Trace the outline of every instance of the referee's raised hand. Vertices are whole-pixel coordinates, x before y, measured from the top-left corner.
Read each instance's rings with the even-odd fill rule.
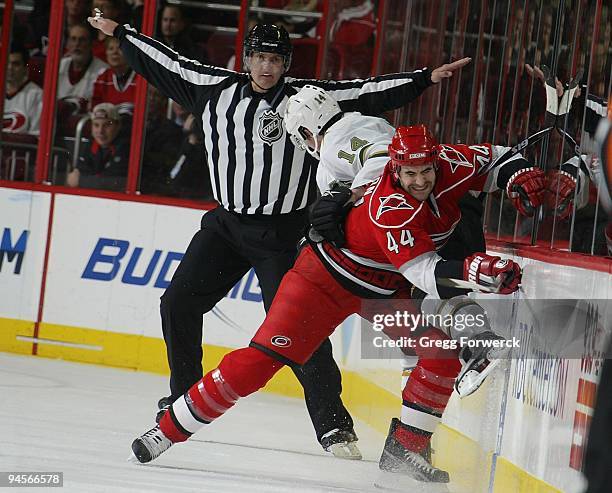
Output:
[[[432,71],[431,76],[431,82],[435,84],[438,83],[444,79],[452,76],[455,71],[460,69],[466,65],[471,61],[471,57],[466,57],[455,61],[438,67]]]
[[[118,23],[110,19],[106,19],[100,16],[96,16],[88,17],[87,20],[94,28],[98,29],[108,36],[112,36],[114,31],[118,24]]]

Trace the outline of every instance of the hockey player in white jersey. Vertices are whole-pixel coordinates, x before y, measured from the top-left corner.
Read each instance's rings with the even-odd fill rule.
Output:
[[[93,56],[92,49],[92,34],[88,26],[84,24],[78,24],[70,27],[67,42],[68,55],[60,61],[58,77],[58,90],[57,94],[58,100],[62,100],[74,105],[76,113],[83,113],[87,111],[93,92],[95,80],[108,66],[105,62]]]
[[[17,46],[12,46],[9,55],[6,73],[6,93],[4,105],[3,126],[3,131],[14,133],[38,135],[42,105],[42,89],[32,81],[28,80],[28,67],[29,55],[27,49]]]

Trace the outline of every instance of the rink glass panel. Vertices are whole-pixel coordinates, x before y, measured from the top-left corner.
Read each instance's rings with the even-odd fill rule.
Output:
[[[418,99],[400,110],[384,115],[395,125],[424,122],[433,130],[442,142],[491,143],[502,145],[513,145],[544,126],[545,104],[544,86],[539,78],[530,76],[528,68],[548,65],[564,84],[583,67],[580,95],[574,101],[568,119],[560,124],[581,144],[581,152],[592,153],[592,146],[585,145],[585,105],[589,96],[606,100],[611,93],[611,22],[609,5],[604,1],[582,2],[575,0],[512,0],[454,2],[443,0],[439,2],[388,0],[373,2],[355,0],[350,2],[320,1],[312,13],[321,16],[310,20],[310,29],[304,29],[303,19],[272,12],[262,13],[249,4],[249,12],[241,11],[237,2],[225,6],[226,10],[212,11],[190,5],[186,7],[195,53],[203,52],[213,64],[227,66],[233,54],[240,16],[246,15],[245,29],[259,20],[299,24],[292,36],[296,52],[291,74],[297,77],[350,78],[437,66],[465,55],[472,57],[472,62],[449,80],[429,89]],[[551,181],[551,199],[535,215],[536,219],[519,216],[503,192],[499,191],[488,196],[485,203],[484,226],[489,238],[599,255],[605,253],[604,229],[607,223],[602,210],[598,205],[596,187],[589,182],[590,197],[582,208],[565,220],[558,219],[553,213],[556,188]],[[185,133],[168,147],[168,154],[160,157],[147,152],[152,133],[144,121],[142,142],[131,142],[132,151],[140,153],[135,193],[199,200],[210,200],[210,187],[205,158],[195,155],[194,175],[187,174],[183,187],[176,181]],[[49,159],[47,175],[41,181],[64,186],[67,174],[76,163],[75,147],[78,139],[81,150],[90,138],[87,121],[77,136],[78,116],[65,114],[58,103],[53,120],[53,144]],[[573,149],[555,134],[525,151],[525,157],[548,174],[573,156]],[[3,136],[1,179],[33,181],[33,156],[28,166],[12,166],[4,164],[11,147]],[[11,31],[13,39],[19,38],[18,25],[33,25],[33,3],[20,2],[15,8]],[[346,8],[360,7],[358,17],[342,22]],[[30,69],[39,79],[45,59],[41,57]],[[164,108],[167,119],[178,120],[169,100]],[[114,190],[126,190],[125,180],[119,180]],[[158,8],[155,35],[159,34],[161,13]],[[44,29],[47,18],[37,23]]]
[[[14,2],[11,16],[4,20],[4,2],[0,11],[0,18],[3,22],[2,32],[10,32],[8,37],[10,49],[6,56],[7,61],[4,67],[5,97],[3,104],[3,124],[0,139],[0,180],[33,182],[34,178],[39,138],[39,124],[35,123],[40,116],[41,106],[33,101],[40,102],[41,98],[33,95],[35,88],[30,85],[22,88],[10,97],[6,97],[9,87],[13,86],[11,79],[19,85],[18,81],[24,76],[39,88],[44,88],[44,72],[45,54],[48,41],[41,36],[49,16],[35,10],[32,5],[25,2]],[[52,162],[58,165],[60,160],[66,158],[66,153],[61,149],[53,149]],[[24,60],[22,55],[17,52],[21,49],[26,49],[28,59]]]
[[[443,63],[470,55],[473,61],[451,80],[430,89],[415,102],[389,116],[394,125],[424,122],[434,130],[441,142],[489,143],[512,146],[544,126],[546,102],[543,82],[529,73],[531,67],[549,66],[564,84],[580,69],[584,70],[579,97],[575,98],[567,120],[558,123],[581,144],[581,153],[592,154],[592,146],[584,143],[584,108],[589,95],[607,100],[610,94],[611,66],[610,39],[611,23],[609,6],[601,2],[526,0],[487,2],[483,1],[453,2],[443,0],[439,2],[414,1],[407,12],[403,1],[388,1],[383,31],[383,61],[379,73],[426,66],[434,68]],[[565,220],[559,220],[552,211],[557,203],[555,182],[549,183],[550,201],[535,214],[537,221],[519,215],[502,191],[487,196],[484,221],[486,232],[494,239],[588,253],[605,254],[604,230],[607,220],[596,199],[597,189],[590,183],[591,200]],[[525,158],[548,173],[574,155],[574,150],[554,133],[549,139],[525,151]]]

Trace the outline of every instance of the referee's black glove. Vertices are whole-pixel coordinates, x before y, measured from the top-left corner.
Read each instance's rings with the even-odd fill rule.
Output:
[[[310,222],[313,228],[325,239],[333,243],[338,247],[344,246],[345,242],[344,222],[347,215],[354,204],[351,200],[352,192],[350,188],[335,181],[330,190],[324,193],[312,206],[310,212]]]

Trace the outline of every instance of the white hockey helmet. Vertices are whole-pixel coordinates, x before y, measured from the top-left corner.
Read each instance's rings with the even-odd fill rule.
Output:
[[[315,149],[311,150],[306,142],[309,136],[305,133],[306,129],[315,137],[324,131],[341,116],[342,112],[337,102],[331,95],[321,88],[306,84],[298,93],[290,97],[285,108],[284,119],[285,126],[294,145],[300,149],[308,152],[319,160],[319,141],[315,138]]]

